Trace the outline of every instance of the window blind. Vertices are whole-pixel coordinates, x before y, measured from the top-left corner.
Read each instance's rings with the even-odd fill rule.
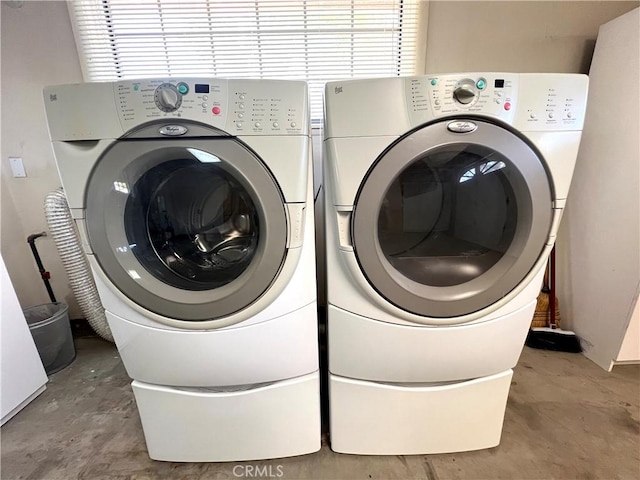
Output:
[[[326,81],[348,78],[405,75],[415,74],[416,65],[416,44],[418,24],[418,0],[313,0],[299,1],[277,0],[238,1],[122,0],[77,0],[70,3],[70,11],[86,82],[151,77],[212,76],[246,78],[282,78],[309,81],[312,120],[322,119],[322,90]]]

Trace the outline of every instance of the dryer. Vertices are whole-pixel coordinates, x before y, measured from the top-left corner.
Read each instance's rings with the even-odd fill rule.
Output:
[[[337,452],[365,454],[419,454],[467,451],[499,445],[510,382],[532,318],[545,267],[565,205],[583,126],[588,80],[585,75],[464,73],[334,82],[326,84],[324,152],[328,310],[329,395],[331,447]]]
[[[179,79],[149,79],[46,87],[44,97],[49,129],[58,170],[120,354],[133,386],[150,458],[169,461],[234,461],[292,456],[320,449],[320,420],[312,176],[307,87],[304,82],[205,78]]]

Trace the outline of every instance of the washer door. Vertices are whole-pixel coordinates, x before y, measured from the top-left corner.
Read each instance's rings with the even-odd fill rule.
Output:
[[[476,312],[497,302],[521,282],[540,256],[550,231],[552,218],[552,197],[549,178],[542,160],[524,140],[502,127],[474,118],[466,127],[462,121],[443,121],[426,126],[399,139],[379,157],[364,179],[357,196],[352,217],[352,239],[357,260],[368,282],[389,302],[409,312],[426,317],[454,317]],[[466,133],[454,132],[462,126]]]
[[[276,279],[286,256],[287,226],[283,197],[275,181],[260,159],[240,142],[229,138],[210,139],[126,140],[116,142],[105,152],[92,173],[86,193],[86,216],[89,239],[96,259],[107,276],[120,291],[135,303],[162,316],[187,321],[212,320],[240,311],[257,300]]]

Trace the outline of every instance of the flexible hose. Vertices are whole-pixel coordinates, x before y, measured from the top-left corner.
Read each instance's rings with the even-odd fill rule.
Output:
[[[65,193],[61,188],[48,194],[45,200],[44,208],[50,234],[53,238],[65,269],[70,281],[70,286],[83,314],[94,331],[104,339],[114,343],[113,336],[106,319],[104,311],[90,268],[88,261],[82,248],[79,236],[68,205]]]

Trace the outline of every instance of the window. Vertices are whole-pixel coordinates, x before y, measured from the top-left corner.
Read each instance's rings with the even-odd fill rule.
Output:
[[[322,117],[322,92],[325,81],[346,78],[403,75],[415,74],[419,0],[312,0],[300,1],[278,0],[238,1],[122,0],[77,0],[70,3],[70,12],[86,81],[106,81],[131,78],[153,77],[206,76],[298,79],[309,81],[312,119],[319,121]]]
[[[489,162],[480,163],[477,167],[475,166],[465,171],[459,179],[459,183],[463,183],[467,181],[471,180],[475,177],[477,173],[484,175],[501,169],[506,167],[505,163],[501,161],[487,161]]]

